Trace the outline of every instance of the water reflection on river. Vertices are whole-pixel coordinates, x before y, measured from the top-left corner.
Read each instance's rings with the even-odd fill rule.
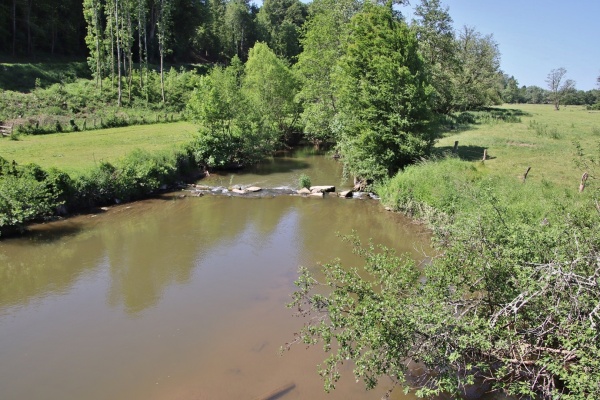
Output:
[[[20,399],[251,399],[291,382],[296,386],[281,399],[379,399],[384,389],[368,393],[352,379],[350,366],[336,392],[325,396],[315,367],[325,357],[319,348],[308,350],[299,346],[280,357],[279,348],[303,324],[286,307],[299,264],[317,269],[316,264],[339,256],[348,265],[359,263],[335,233],[356,233],[421,258],[429,239],[422,229],[399,216],[385,212],[376,201],[285,197],[250,199],[206,196],[201,198],[172,196],[119,206],[99,215],[87,215],[37,227],[29,237],[0,241],[0,397],[5,400]],[[210,179],[275,186],[293,184],[300,172],[310,174],[315,184],[335,183],[320,180],[328,176],[339,176],[339,166],[325,157],[281,158],[283,168],[270,163],[271,174],[259,171],[233,176],[214,176]]]

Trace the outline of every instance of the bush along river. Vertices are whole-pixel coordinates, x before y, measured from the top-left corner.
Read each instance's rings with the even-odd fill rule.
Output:
[[[290,301],[300,264],[318,272],[319,265],[339,257],[347,266],[360,265],[350,246],[338,237],[355,231],[364,242],[370,239],[422,260],[429,252],[429,235],[424,228],[401,216],[385,211],[379,202],[368,197],[345,199],[331,194],[322,197],[290,195],[286,192],[297,188],[300,175],[309,175],[313,185],[334,185],[338,191],[352,187],[341,179],[341,165],[330,157],[307,151],[277,157],[243,173],[212,175],[190,189],[139,202],[120,205],[89,214],[31,227],[27,236],[0,241],[0,397],[5,400],[104,399],[379,399],[387,388],[384,380],[377,390],[366,392],[362,382],[354,382],[351,365],[347,365],[337,389],[327,396],[316,368],[326,357],[319,347],[307,349],[300,345],[280,355],[280,349],[305,322],[284,306]],[[261,196],[236,196],[228,188],[244,191],[251,186],[264,188]],[[397,389],[391,398],[409,399]]]

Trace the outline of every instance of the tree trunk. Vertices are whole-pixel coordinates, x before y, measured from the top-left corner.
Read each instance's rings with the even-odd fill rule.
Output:
[[[33,52],[33,48],[31,34],[31,18],[32,0],[29,0],[27,4],[26,22],[27,30],[27,54],[31,56]]]
[[[160,47],[160,74],[161,86],[162,100],[163,104],[165,103],[165,99],[164,80],[164,71],[163,67],[164,55],[164,50],[163,45],[159,45]]]
[[[16,39],[17,35],[16,18],[16,12],[17,0],[13,0],[13,32],[12,55],[16,57]]]
[[[122,103],[121,67],[121,53],[120,40],[119,29],[118,6],[118,0],[115,0],[115,21],[116,37],[117,57],[117,61],[118,83],[118,107],[121,107]]]
[[[138,38],[139,60],[139,80],[140,90],[143,91],[143,75],[142,71],[143,67],[143,58],[142,35],[142,0],[138,0]]]
[[[100,36],[100,32],[99,26],[100,28],[99,13],[99,7],[96,2],[92,3],[95,23],[96,37],[96,61],[97,75],[96,73],[97,85],[100,90],[100,94],[102,91],[102,74],[101,55]]]

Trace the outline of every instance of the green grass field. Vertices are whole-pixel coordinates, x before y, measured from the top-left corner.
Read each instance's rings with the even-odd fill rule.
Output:
[[[80,175],[101,161],[116,162],[135,149],[154,151],[166,150],[191,140],[197,128],[194,124],[185,122],[176,123],[143,125],[109,129],[44,135],[36,135],[20,136],[19,140],[11,140],[7,138],[0,139],[0,156],[9,161],[15,160],[19,164],[35,163],[44,168],[56,167],[72,175]]]
[[[560,111],[555,111],[552,105],[507,105],[498,108],[506,110],[516,110],[521,122],[490,121],[468,126],[465,130],[458,129],[447,134],[437,144],[437,149],[443,151],[451,150],[455,141],[459,141],[459,156],[463,159],[475,161],[482,159],[484,149],[487,149],[488,159],[485,163],[476,163],[478,169],[482,169],[488,173],[514,177],[520,180],[528,167],[532,167],[526,180],[553,183],[563,187],[577,188],[582,174],[575,164],[576,152],[574,142],[579,142],[587,153],[597,153],[600,140],[600,112],[587,110],[582,107],[575,106],[561,107]]]

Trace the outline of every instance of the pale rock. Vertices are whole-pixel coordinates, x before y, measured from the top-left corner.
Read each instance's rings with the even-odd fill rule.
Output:
[[[321,193],[330,192],[335,192],[335,186],[313,186],[309,189],[312,193],[316,193],[321,192]]]

